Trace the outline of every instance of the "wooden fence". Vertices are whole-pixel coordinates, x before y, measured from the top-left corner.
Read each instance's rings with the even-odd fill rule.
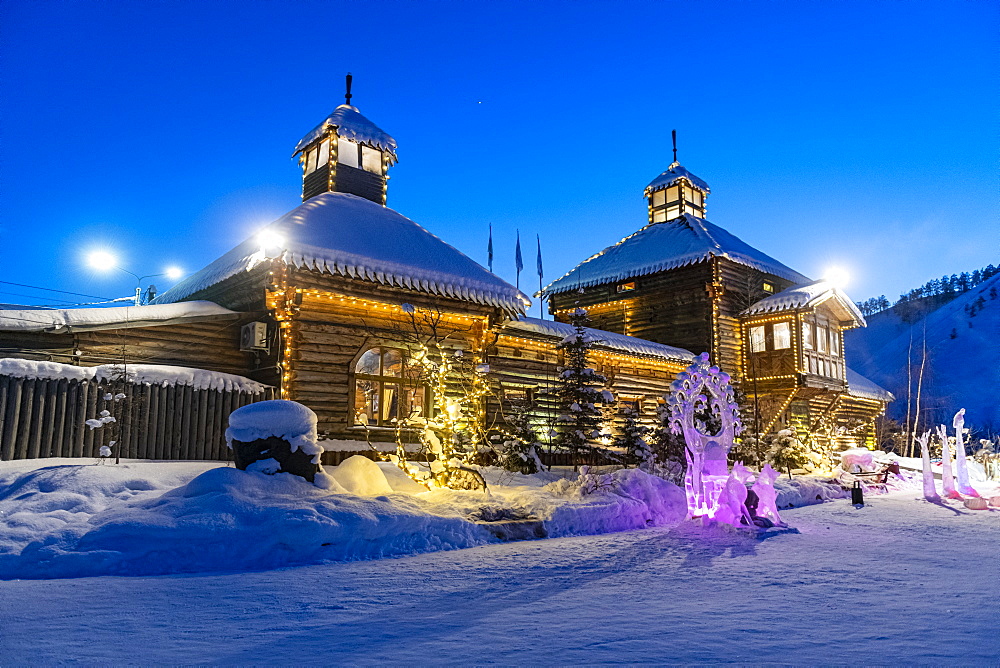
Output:
[[[116,442],[112,452],[125,458],[181,460],[229,460],[230,456],[225,440],[229,415],[235,408],[274,397],[273,387],[259,393],[197,389],[191,386],[130,384],[89,380],[24,378],[0,375],[0,460],[54,457],[98,457],[101,446]],[[99,419],[102,411],[108,411],[115,421],[93,429],[86,424],[87,419]],[[124,399],[114,400],[117,394],[125,394]]]

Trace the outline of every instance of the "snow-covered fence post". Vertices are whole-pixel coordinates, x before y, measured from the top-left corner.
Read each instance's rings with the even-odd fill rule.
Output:
[[[710,366],[708,353],[701,353],[687,369],[679,374],[671,386],[671,392],[664,397],[670,412],[670,423],[674,433],[683,434],[687,460],[685,479],[689,516],[696,517],[710,513],[712,501],[706,492],[704,474],[723,476],[727,474],[727,456],[736,436],[743,430],[729,375],[723,372],[716,366]],[[708,425],[698,416],[707,413],[720,424],[716,433],[710,433]],[[706,471],[708,461],[712,462]]]

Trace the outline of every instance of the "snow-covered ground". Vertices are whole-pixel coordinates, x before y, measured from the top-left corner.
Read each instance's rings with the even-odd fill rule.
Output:
[[[60,462],[32,461],[0,464],[0,522],[7,556],[33,532],[49,539],[51,566],[159,563],[198,563],[171,541],[182,534],[216,556],[274,551],[275,542],[263,540],[276,512],[293,526],[287,544],[293,548],[315,531],[329,531],[352,510],[371,514],[339,534],[371,543],[373,526],[392,530],[421,518],[428,536],[457,535],[455,544],[416,545],[425,553],[389,559],[336,562],[248,572],[245,563],[216,564],[244,572],[0,581],[0,663],[229,663],[361,664],[677,662],[986,664],[1000,661],[997,603],[1000,592],[1000,512],[925,503],[915,489],[868,497],[863,509],[841,500],[783,511],[783,517],[799,531],[761,539],[678,521],[670,515],[673,492],[638,477],[626,477],[618,494],[575,498],[566,483],[509,478],[520,485],[495,486],[496,505],[520,505],[542,517],[556,535],[620,528],[640,517],[653,520],[647,529],[506,544],[464,533],[462,516],[481,502],[468,493],[433,493],[426,499],[394,492],[368,498],[336,493],[340,503],[309,508],[300,499],[293,513],[282,490],[293,482],[299,495],[306,483],[217,467],[214,463],[131,463],[128,467],[92,466],[42,467]],[[142,547],[128,547],[127,532],[154,531]],[[228,519],[206,527],[211,507],[226,509]],[[469,549],[451,550],[462,536],[474,536]],[[130,559],[103,555],[104,548],[123,549]],[[0,563],[0,577],[10,565],[26,568],[22,559]],[[93,535],[72,527],[89,521]],[[24,578],[59,575],[25,572]],[[204,540],[217,530],[215,544]]]

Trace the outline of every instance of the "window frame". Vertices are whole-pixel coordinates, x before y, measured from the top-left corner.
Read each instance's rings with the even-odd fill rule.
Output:
[[[421,391],[421,417],[427,417],[432,409],[431,394],[429,386],[418,378],[407,377],[407,369],[416,367],[406,365],[410,353],[405,347],[389,344],[377,344],[366,346],[357,356],[351,364],[350,375],[351,396],[349,406],[350,413],[349,420],[351,428],[365,428],[365,424],[358,420],[358,415],[363,411],[368,415],[367,428],[396,429],[398,423],[399,397],[409,397],[406,391],[413,390]],[[366,401],[363,406],[358,406],[358,395],[361,382],[373,384],[377,389],[377,404],[374,408]],[[378,373],[358,372],[358,366],[368,353],[378,350]],[[399,353],[400,371],[398,375],[390,375],[385,373],[386,355],[392,352]],[[387,390],[395,390],[397,416],[387,416]],[[373,420],[370,413],[376,413]]]

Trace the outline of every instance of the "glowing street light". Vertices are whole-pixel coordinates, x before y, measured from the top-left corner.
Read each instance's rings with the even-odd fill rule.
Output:
[[[271,258],[270,250],[280,251],[274,255],[279,254],[285,243],[284,237],[274,230],[266,229],[258,234],[257,240],[264,255]]]
[[[133,300],[136,307],[142,304],[142,283],[145,279],[164,276],[172,280],[179,279],[184,273],[179,267],[169,267],[163,272],[157,274],[141,276],[119,265],[116,256],[106,250],[94,250],[87,255],[87,263],[90,267],[100,271],[108,271],[112,269],[118,269],[134,277],[138,283]],[[155,287],[151,285],[147,288],[147,293],[155,293]]]

